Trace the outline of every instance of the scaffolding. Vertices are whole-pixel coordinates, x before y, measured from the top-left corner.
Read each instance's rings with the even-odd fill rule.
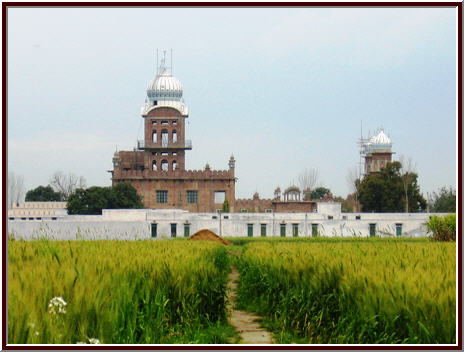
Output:
[[[358,141],[359,151],[360,156],[359,159],[359,179],[361,180],[367,175],[366,168],[366,157],[372,156],[373,153],[379,153],[385,152],[393,154],[391,150],[391,142],[387,144],[380,144],[372,142],[372,137],[375,136],[384,131],[383,127],[376,129],[371,137],[370,130],[367,138],[363,138],[362,125],[361,121],[361,132],[360,137]]]

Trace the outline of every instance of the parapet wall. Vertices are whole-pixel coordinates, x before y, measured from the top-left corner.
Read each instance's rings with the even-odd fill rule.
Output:
[[[252,198],[254,199],[236,199],[235,202],[235,211],[239,212],[243,209],[247,211],[256,212],[264,212],[268,209],[273,210],[272,204],[272,200],[270,199],[258,199]]]
[[[160,170],[156,171],[145,169],[147,170],[123,170],[115,169],[113,176],[114,179],[171,179],[194,180],[209,180],[214,179],[221,180],[225,179],[229,180],[234,179],[234,174],[233,170],[185,170],[163,171]]]

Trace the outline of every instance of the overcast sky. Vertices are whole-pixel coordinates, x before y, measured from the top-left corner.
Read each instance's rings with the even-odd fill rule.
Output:
[[[193,150],[186,152],[186,169],[203,169],[207,161],[213,169],[227,169],[230,154],[236,158],[236,198],[249,198],[257,190],[262,197],[272,197],[274,189],[279,186],[283,189],[297,182],[298,174],[307,167],[319,169],[321,185],[330,188],[334,195],[346,196],[349,190],[345,175],[359,163],[358,139],[362,120],[364,137],[382,127],[393,142],[394,160],[400,156],[411,157],[416,164],[421,189],[424,195],[443,186],[456,186],[456,10],[452,8],[290,8],[283,9],[209,8],[123,8],[71,9],[55,8],[9,8],[8,14],[8,170],[24,176],[26,190],[48,184],[51,176],[57,170],[85,177],[88,185],[106,186],[111,184],[112,157],[115,150],[132,150],[138,138],[143,139],[143,120],[139,113],[146,94],[146,85],[155,76],[156,48],[174,49],[173,73],[183,83],[185,101],[190,110],[186,134],[193,144]]]

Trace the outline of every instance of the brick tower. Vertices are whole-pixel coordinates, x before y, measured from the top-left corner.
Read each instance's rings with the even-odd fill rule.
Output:
[[[181,82],[173,76],[166,64],[166,59],[164,55],[155,78],[147,86],[147,94],[141,114],[144,119],[144,139],[138,141],[137,148],[132,151],[124,151],[116,152],[113,159],[112,184],[123,182],[131,183],[141,195],[146,208],[178,208],[196,212],[212,212],[222,208],[223,202],[227,200],[230,206],[230,210],[234,212],[235,200],[235,160],[231,157],[228,170],[211,170],[208,164],[204,170],[185,170],[185,152],[192,149],[191,141],[185,139],[185,120],[188,116],[188,109],[183,100],[183,88]]]
[[[373,173],[378,173],[381,169],[385,167],[388,162],[391,162],[392,158],[392,143],[390,138],[385,134],[383,130],[380,130],[380,132],[374,136],[365,141],[362,145],[361,153],[364,155],[365,163],[365,169],[364,171],[366,175]]]
[[[164,57],[161,61],[157,77],[150,82],[147,89],[147,96],[141,114],[144,119],[145,131],[144,136],[144,140],[138,141],[138,149],[146,151],[145,155],[150,161],[149,165],[153,171],[166,171],[185,170],[185,151],[193,148],[190,140],[185,140],[185,120],[188,116],[188,110],[182,98],[183,92],[183,88],[181,82],[176,78],[172,76],[166,65]]]

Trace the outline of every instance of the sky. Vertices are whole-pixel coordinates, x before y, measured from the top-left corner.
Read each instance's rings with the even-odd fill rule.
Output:
[[[173,49],[173,75],[183,83],[185,104],[190,108],[185,137],[192,140],[193,149],[186,152],[186,169],[203,169],[208,162],[212,169],[227,169],[229,157],[233,154],[236,160],[236,198],[250,198],[256,190],[262,198],[271,198],[276,187],[283,189],[298,182],[298,175],[306,168],[319,170],[319,186],[328,187],[334,195],[346,196],[350,191],[346,177],[350,169],[358,168],[361,125],[364,138],[382,127],[392,140],[395,161],[402,156],[414,160],[420,188],[424,196],[444,186],[456,186],[456,10],[451,8],[86,8],[9,8],[8,13],[8,170],[23,176],[26,190],[47,184],[55,170],[84,176],[88,185],[109,186],[113,154],[116,150],[133,150],[138,139],[143,139],[143,119],[140,114],[149,81],[156,75],[156,49]]]

